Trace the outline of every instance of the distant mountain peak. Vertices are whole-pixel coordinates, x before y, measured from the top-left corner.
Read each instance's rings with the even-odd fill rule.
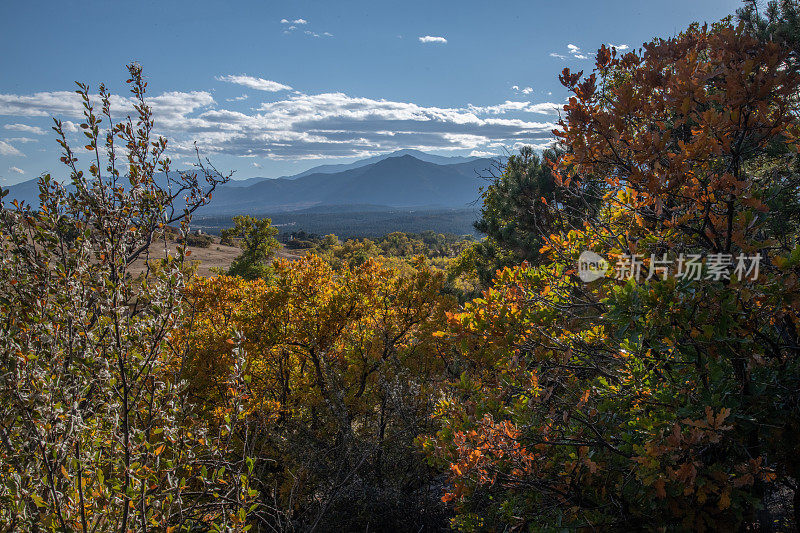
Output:
[[[392,155],[380,161],[376,164],[386,163],[387,161],[394,160],[414,161],[425,162],[411,154],[406,153],[404,154]],[[428,164],[433,164],[432,162]]]
[[[395,151],[373,156],[351,163],[331,164],[327,164],[316,166],[294,175],[286,176],[281,176],[282,179],[293,180],[312,174],[331,174],[362,167],[377,163],[385,159],[404,156],[410,156],[421,161],[442,165],[447,165],[461,163],[465,163],[476,160],[481,158],[473,156],[445,156],[432,154],[416,149],[401,149]],[[248,179],[234,180],[229,185],[235,187],[246,187],[263,180],[272,179],[253,177]]]
[[[480,196],[479,188],[484,182],[478,178],[492,163],[490,159],[467,158],[466,163],[461,157],[453,159],[438,155],[436,161],[445,160],[446,164],[422,160],[416,150],[401,150],[368,161],[363,159],[360,165],[337,165],[338,172],[316,172],[299,176],[294,179],[253,179],[237,183],[229,183],[216,189],[213,201],[197,213],[201,216],[227,216],[239,214],[259,215],[321,208],[325,206],[384,206],[388,209],[403,208],[464,208],[475,202]],[[35,179],[9,188],[12,197],[34,203],[39,199]]]

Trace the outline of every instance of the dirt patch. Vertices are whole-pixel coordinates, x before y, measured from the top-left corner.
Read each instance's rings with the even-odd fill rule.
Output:
[[[212,244],[207,248],[190,246],[187,248],[190,253],[187,259],[194,262],[198,262],[197,274],[206,277],[212,277],[216,275],[212,270],[217,268],[226,269],[230,266],[232,262],[242,251],[237,247],[221,245],[218,237],[212,237]],[[293,261],[303,257],[302,253],[290,252],[282,247],[276,252],[275,257]],[[134,275],[142,271],[144,265],[137,261],[130,270]],[[152,245],[152,252],[161,252],[164,245],[163,240]],[[174,253],[177,245],[176,241],[168,241],[168,253]]]

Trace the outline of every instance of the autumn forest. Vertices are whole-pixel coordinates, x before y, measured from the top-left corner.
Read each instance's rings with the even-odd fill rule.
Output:
[[[147,76],[139,63],[127,65],[135,113],[119,121],[106,87],[76,86],[83,103],[82,142],[77,147],[57,118],[53,129],[61,150],[60,169],[39,179],[39,205],[15,202],[0,188],[0,532],[25,531],[476,531],[796,531],[800,505],[800,6],[784,0],[761,12],[749,1],[733,17],[651,40],[632,51],[601,45],[591,71],[564,69],[558,79],[571,95],[560,111],[551,149],[524,148],[510,155],[482,190],[476,238],[394,232],[382,238],[341,240],[334,235],[292,237],[298,257],[276,257],[278,231],[267,218],[239,215],[219,237],[240,251],[229,266],[201,276],[189,248],[200,244],[191,219],[231,177],[198,149],[194,172],[174,172],[147,95]],[[581,261],[587,251],[606,259],[596,279],[586,280]],[[694,257],[697,276],[679,276],[668,265],[684,266]]]

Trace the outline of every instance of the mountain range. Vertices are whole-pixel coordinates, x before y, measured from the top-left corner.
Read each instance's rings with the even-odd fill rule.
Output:
[[[199,216],[229,216],[239,214],[266,215],[271,213],[306,212],[378,211],[401,208],[454,209],[474,208],[480,196],[480,187],[497,161],[485,158],[443,157],[413,150],[404,150],[343,165],[326,165],[315,167],[296,175],[278,178],[251,178],[247,180],[233,181],[217,188],[210,203],[195,214]],[[16,199],[34,205],[38,205],[38,187],[35,179],[9,187],[10,193],[6,200]]]
[[[419,160],[440,165],[447,165],[460,163],[464,163],[478,159],[477,157],[450,156],[441,156],[424,152],[419,150],[409,149],[404,149],[393,152],[370,157],[347,164],[329,164],[316,166],[292,176],[282,176],[282,178],[289,179],[297,179],[312,174],[316,174],[320,173],[327,174],[337,173],[373,164],[388,158],[409,155]],[[232,180],[227,184],[230,186],[248,186],[263,180],[271,178],[255,177],[241,180]]]

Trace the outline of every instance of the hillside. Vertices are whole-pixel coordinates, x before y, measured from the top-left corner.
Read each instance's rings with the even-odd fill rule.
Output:
[[[259,215],[300,211],[313,208],[318,212],[326,205],[335,211],[378,211],[403,208],[452,209],[467,209],[474,206],[479,197],[479,189],[493,164],[492,159],[477,159],[451,158],[458,162],[450,163],[450,158],[422,154],[426,159],[445,160],[449,164],[440,164],[420,159],[421,151],[395,156],[382,158],[375,162],[358,166],[344,165],[346,169],[336,172],[316,172],[289,178],[266,179],[254,178],[244,181],[252,184],[243,186],[241,182],[230,183],[218,188],[211,203],[197,212],[200,217],[252,214]],[[38,200],[38,187],[34,179],[9,187],[10,194],[7,200],[16,199],[35,205]]]
[[[263,180],[246,187],[226,185],[218,189],[211,204],[197,213],[202,216],[217,216],[243,213],[260,214],[296,211],[312,207],[369,205],[389,208],[412,207],[445,208],[466,208],[479,199],[479,188],[483,183],[480,174],[485,175],[493,163],[490,159],[482,159],[445,165],[423,161],[409,154],[384,159],[375,163],[334,173],[315,173],[292,179]]]
[[[470,162],[480,158],[474,157],[448,156],[441,156],[424,152],[419,150],[409,149],[404,149],[389,153],[370,157],[347,164],[328,164],[316,166],[294,175],[281,177],[285,179],[296,179],[313,174],[330,174],[337,173],[362,167],[393,157],[397,157],[405,155],[409,155],[419,160],[440,165],[447,165]],[[249,179],[237,180],[233,180],[227,185],[232,186],[245,187],[271,178],[257,177],[247,178]]]

